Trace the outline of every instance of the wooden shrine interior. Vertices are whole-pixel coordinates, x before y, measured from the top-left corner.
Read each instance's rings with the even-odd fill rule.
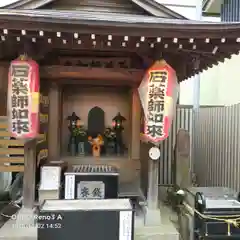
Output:
[[[131,95],[130,87],[117,86],[89,85],[75,85],[68,84],[63,86],[62,109],[62,115],[61,138],[61,155],[67,156],[67,146],[69,139],[69,134],[67,117],[71,115],[74,111],[80,117],[82,122],[87,129],[88,127],[88,115],[90,110],[96,106],[100,108],[104,111],[105,128],[112,127],[112,120],[117,114],[119,111],[127,120],[122,124],[124,125],[123,140],[126,151],[129,147],[130,142],[131,134],[130,136],[131,130],[130,116],[131,112]]]

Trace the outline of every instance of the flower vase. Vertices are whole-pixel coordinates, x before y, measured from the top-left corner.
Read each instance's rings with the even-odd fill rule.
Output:
[[[76,137],[71,137],[70,142],[70,152],[71,156],[76,156]]]
[[[78,141],[78,155],[82,155],[81,156],[85,155],[85,143],[80,141],[79,143]]]

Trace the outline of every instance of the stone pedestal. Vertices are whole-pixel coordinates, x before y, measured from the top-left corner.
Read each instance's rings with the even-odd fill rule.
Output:
[[[54,199],[56,200],[60,198],[60,188],[56,189],[41,189],[41,187],[38,191],[39,195],[39,201],[40,203],[44,201],[45,200],[50,199]]]
[[[158,165],[159,165],[158,161],[149,159],[149,174],[148,187],[147,204],[145,220],[145,225],[149,226],[153,226],[160,225],[161,223],[161,214],[160,210],[158,206]]]

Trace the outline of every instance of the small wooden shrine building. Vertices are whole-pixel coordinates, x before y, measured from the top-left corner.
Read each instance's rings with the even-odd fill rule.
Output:
[[[111,122],[113,115],[120,111],[127,120],[125,137],[128,148],[128,157],[120,165],[124,168],[128,168],[131,164],[139,166],[134,168],[141,171],[142,186],[147,186],[148,163],[148,150],[152,145],[140,140],[140,132],[142,111],[137,90],[147,68],[156,60],[165,59],[176,71],[179,82],[197,74],[238,52],[240,48],[240,23],[212,23],[191,21],[157,3],[153,0],[108,0],[104,1],[92,0],[33,0],[31,1],[18,1],[8,6],[8,10],[0,9],[0,16],[0,116],[6,116],[8,76],[8,70],[10,62],[21,54],[26,54],[32,58],[39,64],[40,70],[41,94],[41,133],[45,137],[39,142],[33,142],[31,146],[27,144],[24,151],[20,149],[10,149],[0,148],[1,154],[25,154],[25,167],[1,165],[0,170],[5,171],[24,171],[24,203],[26,207],[32,207],[34,201],[35,169],[36,163],[33,159],[47,158],[49,160],[59,160],[66,146],[67,130],[64,120],[68,114],[79,109],[79,116],[85,119],[84,101],[93,106],[99,104],[106,107],[109,100],[117,107],[109,107],[104,110]],[[0,158],[1,163],[10,162],[24,162],[22,157],[5,157]],[[0,145],[22,145],[22,141],[1,139]],[[1,136],[10,136],[5,132]],[[6,125],[2,122],[2,128]]]

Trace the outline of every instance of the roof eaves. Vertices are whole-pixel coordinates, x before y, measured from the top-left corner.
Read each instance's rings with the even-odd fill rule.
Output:
[[[29,20],[32,22],[42,22],[63,23],[76,24],[103,25],[109,25],[119,27],[124,26],[133,27],[147,28],[162,29],[162,28],[171,30],[175,29],[193,31],[199,30],[212,31],[219,33],[219,36],[223,36],[225,32],[240,30],[240,23],[232,22],[227,23],[219,22],[205,22],[192,20],[176,19],[166,19],[158,17],[144,16],[128,14],[94,13],[83,11],[49,10],[8,10],[0,9],[0,20],[17,21],[24,21]]]

